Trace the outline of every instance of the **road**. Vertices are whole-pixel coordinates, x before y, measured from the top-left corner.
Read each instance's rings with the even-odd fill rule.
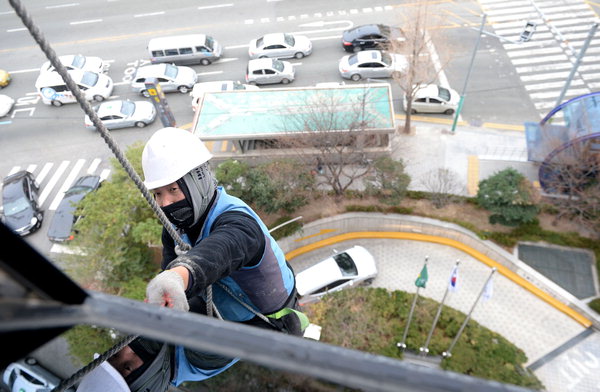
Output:
[[[146,44],[151,37],[202,32],[214,36],[225,48],[223,59],[209,66],[194,66],[200,81],[243,80],[249,40],[269,32],[283,31],[306,34],[313,42],[313,55],[300,60],[292,60],[298,75],[292,86],[309,86],[319,82],[341,81],[337,68],[338,59],[345,54],[340,45],[341,32],[352,26],[375,22],[399,25],[405,24],[410,4],[381,0],[332,1],[325,3],[315,1],[295,2],[288,0],[245,0],[229,3],[221,2],[201,3],[185,0],[167,7],[161,2],[107,0],[98,2],[50,2],[37,0],[24,3],[36,24],[59,55],[79,53],[101,57],[110,63],[109,73],[116,85],[112,98],[143,99],[131,91],[128,84],[136,67],[147,63]],[[0,5],[1,39],[5,43],[0,52],[0,67],[12,72],[14,82],[1,92],[18,100],[14,111],[0,121],[0,174],[4,176],[18,169],[28,168],[38,175],[43,172],[42,188],[47,194],[43,208],[47,211],[42,229],[28,237],[28,241],[46,255],[51,249],[46,233],[55,206],[66,186],[65,179],[73,177],[73,167],[80,167],[78,175],[90,171],[98,173],[110,171],[110,151],[96,133],[83,128],[83,113],[76,103],[58,108],[42,104],[33,89],[39,67],[46,59],[7,2]],[[539,105],[526,88],[526,79],[515,71],[514,57],[508,55],[506,44],[494,37],[486,35],[482,39],[470,76],[462,118],[472,126],[487,122],[517,125],[539,118]],[[430,3],[431,14],[442,16],[431,33],[434,43],[429,52],[431,62],[441,69],[440,80],[444,79],[455,89],[461,92],[472,56],[482,9],[476,1],[443,1]],[[179,126],[189,124],[193,116],[190,97],[179,93],[168,94],[168,100]],[[111,132],[122,148],[145,139],[162,124],[158,121],[143,129],[132,128]],[[401,91],[395,85],[393,93],[396,112],[401,113]],[[513,11],[512,17],[519,23],[530,15],[530,11]],[[494,0],[481,0],[488,12],[494,12]],[[522,52],[516,58],[540,57],[534,52]],[[580,0],[569,0],[570,3],[585,4]],[[430,117],[449,118],[441,114]],[[486,30],[493,31],[493,26],[486,26]],[[515,32],[503,30],[508,36]]]

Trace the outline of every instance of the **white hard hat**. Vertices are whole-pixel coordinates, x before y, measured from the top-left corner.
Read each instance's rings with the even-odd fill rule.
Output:
[[[128,385],[124,379],[116,369],[107,362],[105,361],[99,366],[83,378],[77,389],[77,392],[130,392]]]
[[[145,179],[144,184],[149,189],[155,189],[173,183],[195,168],[211,159],[212,155],[201,140],[188,131],[179,128],[167,127],[156,131],[145,145],[142,156],[142,165]]]

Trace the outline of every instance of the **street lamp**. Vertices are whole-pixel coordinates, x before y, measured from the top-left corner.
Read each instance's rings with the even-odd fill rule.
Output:
[[[453,122],[451,132],[454,133],[456,128],[457,121],[463,106],[466,90],[471,71],[474,63],[475,55],[476,55],[483,31],[487,16],[485,13],[482,15],[482,19],[477,39],[470,62],[470,63],[461,94],[460,98]]]

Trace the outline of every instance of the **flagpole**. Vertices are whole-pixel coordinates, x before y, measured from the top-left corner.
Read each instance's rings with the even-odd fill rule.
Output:
[[[406,348],[406,341],[412,317],[416,303],[417,300],[419,295],[420,286],[417,286],[417,289],[415,294],[413,300],[410,311],[409,312],[407,323],[405,329],[402,339],[402,341],[397,343],[397,347],[399,347],[403,352]],[[427,266],[429,256],[425,256],[425,260],[423,268]]]
[[[450,284],[447,284],[445,292],[439,306],[435,317],[430,331],[428,335],[424,346],[419,348],[421,356],[426,356],[429,352],[428,347],[439,318],[446,298],[450,288]],[[460,262],[461,261],[457,260],[454,268],[457,268]],[[453,273],[456,269],[453,269],[451,273],[451,279]]]
[[[458,332],[447,351],[443,352],[442,356],[446,358],[450,358],[452,356],[451,352],[458,340],[471,317],[473,311],[484,291],[488,283],[496,271],[496,267],[494,267],[491,272],[481,290],[479,294],[469,312],[469,313],[460,328]]]

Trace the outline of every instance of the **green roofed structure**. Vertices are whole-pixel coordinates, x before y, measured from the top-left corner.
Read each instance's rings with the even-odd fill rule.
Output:
[[[191,131],[203,141],[232,141],[236,147],[235,156],[270,155],[280,155],[285,152],[278,149],[265,150],[264,146],[269,142],[283,138],[305,137],[315,132],[357,132],[357,135],[378,135],[374,144],[370,137],[370,145],[364,149],[366,153],[389,153],[389,136],[395,129],[393,104],[390,85],[386,83],[342,85],[335,82],[310,87],[223,91],[205,93],[198,106]],[[358,143],[364,138],[356,137]]]

